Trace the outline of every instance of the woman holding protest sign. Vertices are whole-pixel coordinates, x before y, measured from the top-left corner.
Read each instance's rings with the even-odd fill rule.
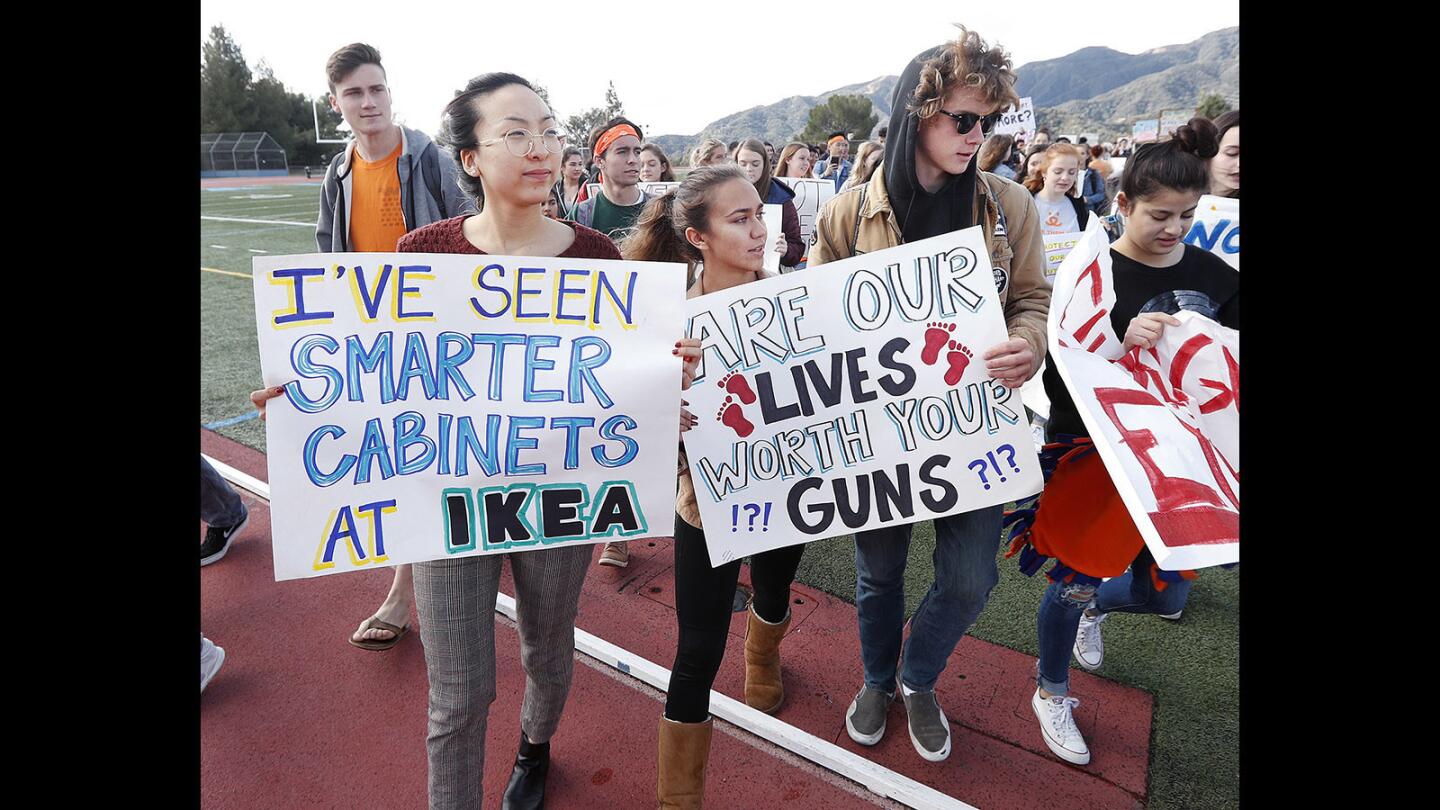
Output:
[[[1042,466],[1052,469],[1036,510],[1018,510],[1011,515],[1012,555],[1022,549],[1021,569],[1032,576],[1050,556],[1056,558],[1037,615],[1039,650],[1037,688],[1031,700],[1047,746],[1059,757],[1075,764],[1089,763],[1090,752],[1071,714],[1079,700],[1068,696],[1068,664],[1072,652],[1082,668],[1097,670],[1104,658],[1101,624],[1111,612],[1177,614],[1183,609],[1195,572],[1161,570],[1157,567],[1095,450],[1076,406],[1051,359],[1042,377],[1051,408]],[[1198,201],[1212,182],[1206,161],[1217,153],[1215,128],[1206,119],[1194,118],[1165,143],[1142,145],[1126,164],[1117,201],[1127,227],[1110,249],[1115,300],[1109,320],[1127,350],[1152,348],[1168,326],[1180,325],[1173,315],[1183,309],[1195,311],[1228,327],[1239,329],[1239,274],[1217,256],[1182,241],[1194,218]]]
[[[674,542],[678,644],[659,732],[657,796],[662,807],[700,808],[712,729],[708,695],[723,658],[740,566],[739,560],[712,569],[687,458],[683,446],[677,472],[679,480]],[[763,252],[773,243],[763,222],[763,201],[752,180],[736,165],[695,168],[677,188],[650,203],[621,249],[627,260],[685,262],[689,268],[689,298],[719,291],[766,277]],[[752,707],[770,713],[778,710],[784,698],[778,650],[790,622],[790,588],[805,545],[797,545],[752,555],[750,572],[754,589],[745,644],[745,702]],[[748,140],[741,152],[763,151],[763,145]],[[703,262],[703,273],[696,274],[696,264]]]
[[[1061,234],[1083,232],[1088,221],[1089,211],[1084,200],[1071,194],[1075,187],[1081,163],[1080,150],[1068,144],[1056,143],[1045,148],[1039,173],[1028,176],[1022,184],[1034,194],[1036,206],[1040,214],[1041,232],[1045,234]]]
[[[570,690],[574,653],[574,622],[582,584],[592,557],[593,545],[575,544],[517,553],[458,556],[412,564],[429,684],[429,720],[426,744],[429,762],[429,805],[432,809],[481,807],[487,716],[495,695],[494,609],[502,566],[508,556],[514,580],[525,689],[521,710],[519,750],[502,805],[507,808],[542,807],[549,764],[549,742],[558,725]],[[443,110],[440,141],[463,171],[456,176],[467,196],[486,200],[480,214],[443,220],[411,232],[398,242],[398,252],[477,254],[612,260],[622,258],[608,237],[587,227],[542,216],[542,204],[554,186],[564,141],[551,110],[525,79],[507,72],[476,76]],[[279,388],[252,393],[252,399],[261,410]],[[698,357],[698,349],[676,343],[675,356]]]
[[[805,246],[800,236],[799,216],[792,200],[796,195],[789,186],[772,178],[769,154],[764,148],[763,142],[753,138],[740,142],[735,153],[735,160],[748,180],[752,182],[765,203],[781,205],[782,211],[782,233],[775,235],[776,252],[782,252],[781,264],[786,267],[794,267],[804,255]]]

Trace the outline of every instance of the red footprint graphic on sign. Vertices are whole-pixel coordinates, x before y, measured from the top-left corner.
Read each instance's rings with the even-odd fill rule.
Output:
[[[946,385],[955,386],[960,380],[972,357],[972,352],[962,344],[953,340],[947,344],[951,350],[947,354],[947,359],[949,366],[944,378]]]
[[[945,345],[950,333],[956,328],[956,324],[950,323],[933,322],[928,325],[924,337],[924,346],[921,357],[923,364],[932,365],[937,362],[941,348]]]
[[[745,377],[732,371],[718,381],[717,385],[728,393],[737,396],[744,405],[753,404],[757,398]]]
[[[744,438],[751,434],[754,429],[753,423],[746,419],[739,403],[734,402],[733,397],[727,396],[717,415],[716,419],[733,430],[739,437]]]

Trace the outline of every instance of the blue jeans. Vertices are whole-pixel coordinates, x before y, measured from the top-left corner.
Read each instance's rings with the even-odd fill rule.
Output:
[[[999,546],[1002,508],[998,505],[935,520],[934,581],[912,616],[910,637],[904,648],[904,661],[900,661],[904,621],[904,577],[911,537],[911,524],[860,532],[855,536],[857,577],[856,596],[862,661],[867,686],[888,693],[894,692],[897,667],[906,686],[918,691],[932,690],[956,645],[980,613],[998,579],[996,555]]]
[[[201,461],[201,481],[200,518],[209,526],[228,528],[241,522],[247,516],[247,511],[240,497],[228,483],[202,456]]]
[[[1037,632],[1039,651],[1038,685],[1053,694],[1068,695],[1069,662],[1082,612],[1088,606],[1100,614],[1115,612],[1173,614],[1183,610],[1194,580],[1169,583],[1164,591],[1156,591],[1149,573],[1153,558],[1147,548],[1143,548],[1127,572],[1096,587],[1082,584],[1058,582],[1052,583],[1043,596],[1037,614]]]

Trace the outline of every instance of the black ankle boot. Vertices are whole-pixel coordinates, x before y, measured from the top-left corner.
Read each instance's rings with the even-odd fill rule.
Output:
[[[522,731],[516,763],[502,800],[502,810],[539,810],[544,807],[545,786],[549,767],[549,743],[537,744],[529,742]]]

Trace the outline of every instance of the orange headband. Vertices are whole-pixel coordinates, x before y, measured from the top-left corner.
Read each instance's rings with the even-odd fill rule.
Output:
[[[827,146],[837,141],[844,141],[847,139],[842,135],[835,135],[830,138],[827,142]]]
[[[639,135],[634,128],[627,124],[618,124],[605,131],[597,140],[594,152],[596,156],[602,155],[615,140],[625,135],[630,135],[640,139]]]

